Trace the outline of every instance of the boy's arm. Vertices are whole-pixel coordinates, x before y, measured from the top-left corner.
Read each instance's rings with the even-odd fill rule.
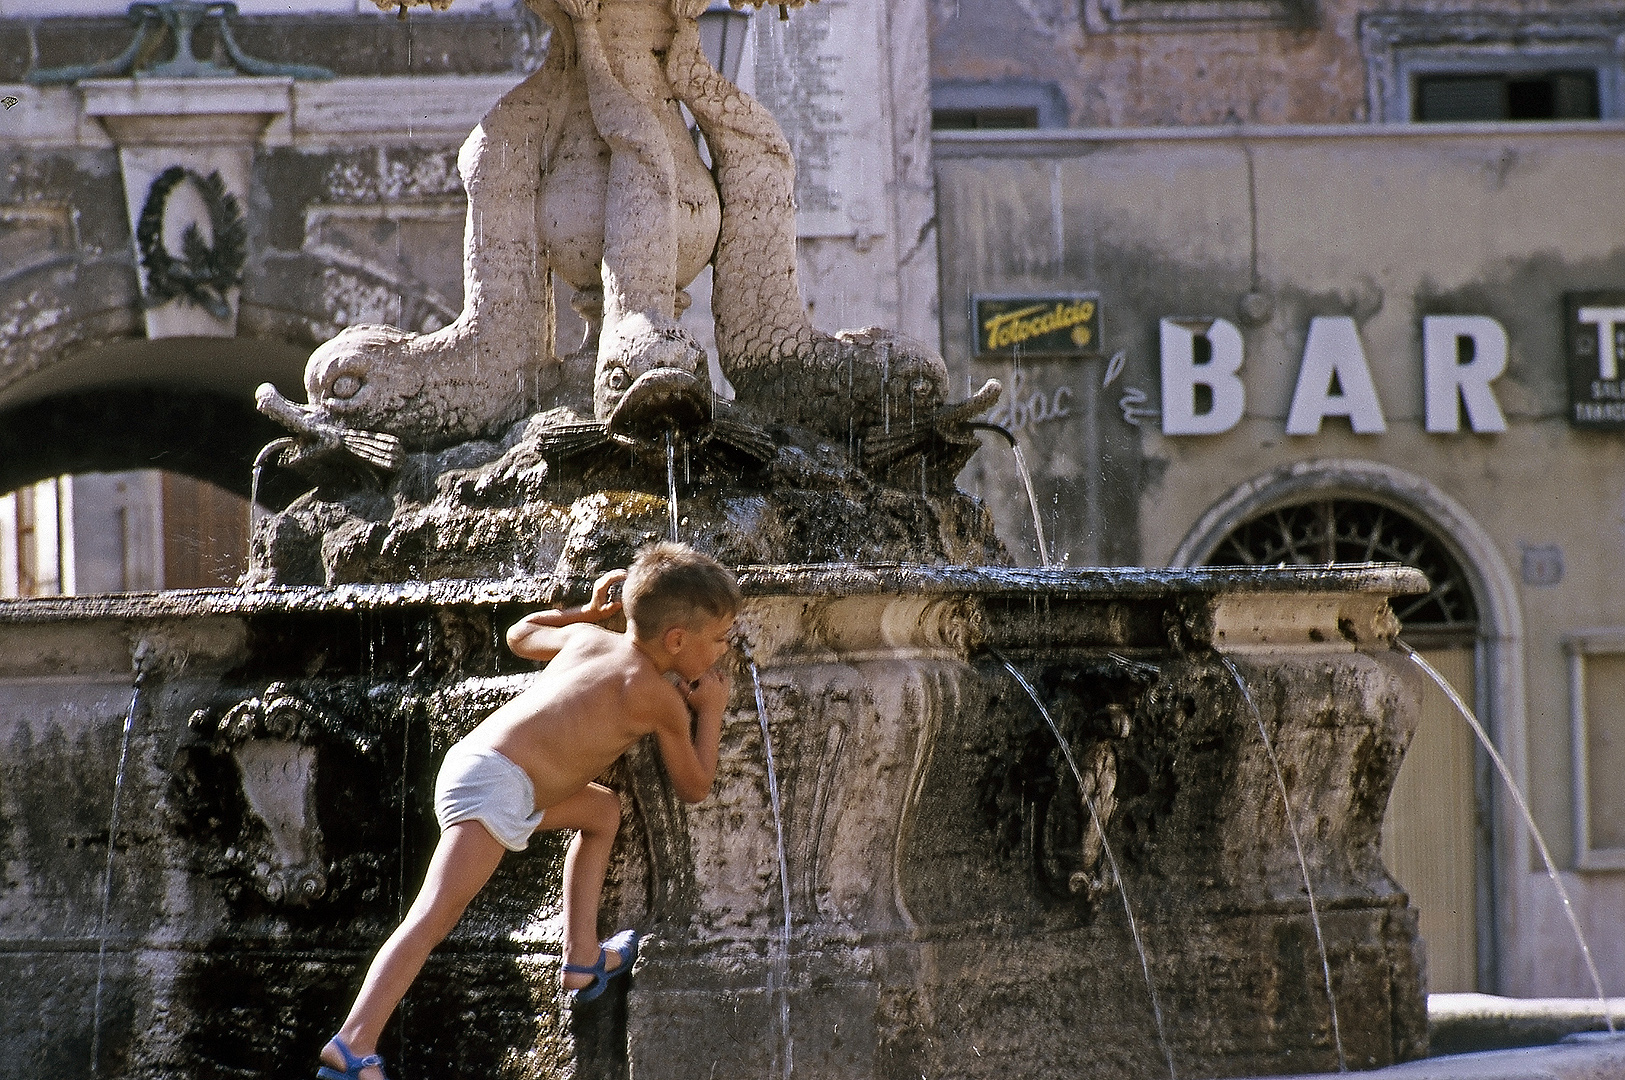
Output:
[[[687,706],[679,717],[675,710],[666,723],[661,723],[656,732],[662,759],[678,796],[686,802],[699,803],[709,795],[716,774],[721,725],[730,692],[729,680],[720,672],[713,670],[703,675],[687,694]]]
[[[563,647],[568,637],[563,628],[581,622],[601,622],[620,611],[622,606],[620,599],[610,599],[611,588],[625,580],[626,571],[622,569],[603,574],[594,584],[591,599],[583,607],[567,610],[556,609],[528,614],[508,629],[505,639],[511,651],[522,658],[543,661],[551,660]]]

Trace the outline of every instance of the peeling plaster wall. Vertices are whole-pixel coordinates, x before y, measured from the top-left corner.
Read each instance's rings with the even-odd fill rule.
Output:
[[[1367,0],[1267,0],[1258,3],[1205,0],[931,0],[933,79],[991,82],[1020,79],[1052,83],[1064,92],[1071,127],[1140,127],[1248,123],[1270,124],[1351,123],[1375,120],[1368,105],[1367,60],[1361,47],[1361,16],[1390,9]],[[1426,0],[1402,5],[1407,16],[1493,17],[1497,14],[1575,17],[1570,4],[1477,0],[1467,5]],[[1605,12],[1608,4],[1587,5],[1590,12]]]

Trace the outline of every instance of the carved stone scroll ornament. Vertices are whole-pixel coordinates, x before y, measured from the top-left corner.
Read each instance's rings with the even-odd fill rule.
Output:
[[[260,895],[275,904],[307,905],[326,894],[333,869],[326,857],[316,811],[316,782],[320,743],[338,738],[363,755],[372,749],[370,741],[287,690],[283,684],[273,683],[260,695],[238,702],[216,720],[213,709],[201,709],[192,715],[191,727],[232,760],[244,802],[256,827],[243,828],[218,861],[222,868],[243,876]]]

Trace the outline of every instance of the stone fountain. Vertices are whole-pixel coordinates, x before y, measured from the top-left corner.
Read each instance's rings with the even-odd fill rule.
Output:
[[[1193,572],[1013,568],[979,504],[953,487],[998,384],[955,403],[939,355],[882,328],[825,334],[809,323],[797,283],[792,160],[772,116],[720,76],[697,48],[698,0],[531,0],[554,33],[546,64],[498,104],[467,141],[460,163],[469,198],[464,315],[436,334],[353,326],[311,356],[303,404],[263,386],[259,404],[292,431],[261,462],[306,477],[308,493],[259,522],[243,589],[0,604],[7,754],[0,772],[0,1046],[34,1075],[254,1075],[305,1071],[348,1003],[367,959],[409,901],[435,836],[428,804],[440,752],[523,684],[529,668],[502,648],[502,629],[530,607],[578,598],[595,574],[669,531],[739,567],[748,599],[716,791],[693,808],[676,800],[653,753],[639,747],[609,776],[627,811],[602,917],[648,933],[638,968],[599,1003],[572,1013],[557,997],[559,847],[549,839],[510,859],[424,973],[382,1048],[397,1080],[434,1075],[625,1077],[1238,1076],[1374,1067],[1425,1054],[1426,1024],[1414,913],[1378,860],[1379,823],[1417,713],[1418,675],[1396,652],[1388,597],[1426,588],[1419,573],[1395,567]],[[712,267],[717,368],[678,322],[690,280]],[[555,281],[570,286],[591,334],[567,353],[554,334]],[[694,116],[713,164],[707,169],[673,102]]]

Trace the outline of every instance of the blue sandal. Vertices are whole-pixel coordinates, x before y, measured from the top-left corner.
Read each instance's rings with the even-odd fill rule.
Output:
[[[320,1066],[317,1074],[318,1080],[359,1080],[359,1075],[362,1069],[377,1066],[382,1074],[383,1059],[377,1053],[361,1057],[354,1055],[344,1041],[335,1035],[331,1040],[344,1058],[345,1068],[342,1072],[325,1065]]]
[[[563,969],[565,973],[591,975],[593,979],[587,986],[571,991],[571,1007],[593,1001],[603,993],[611,980],[629,972],[637,950],[639,935],[637,931],[629,929],[619,932],[602,944],[597,962],[589,967],[565,963]],[[620,959],[620,965],[611,971],[606,969],[609,952],[615,953]]]

